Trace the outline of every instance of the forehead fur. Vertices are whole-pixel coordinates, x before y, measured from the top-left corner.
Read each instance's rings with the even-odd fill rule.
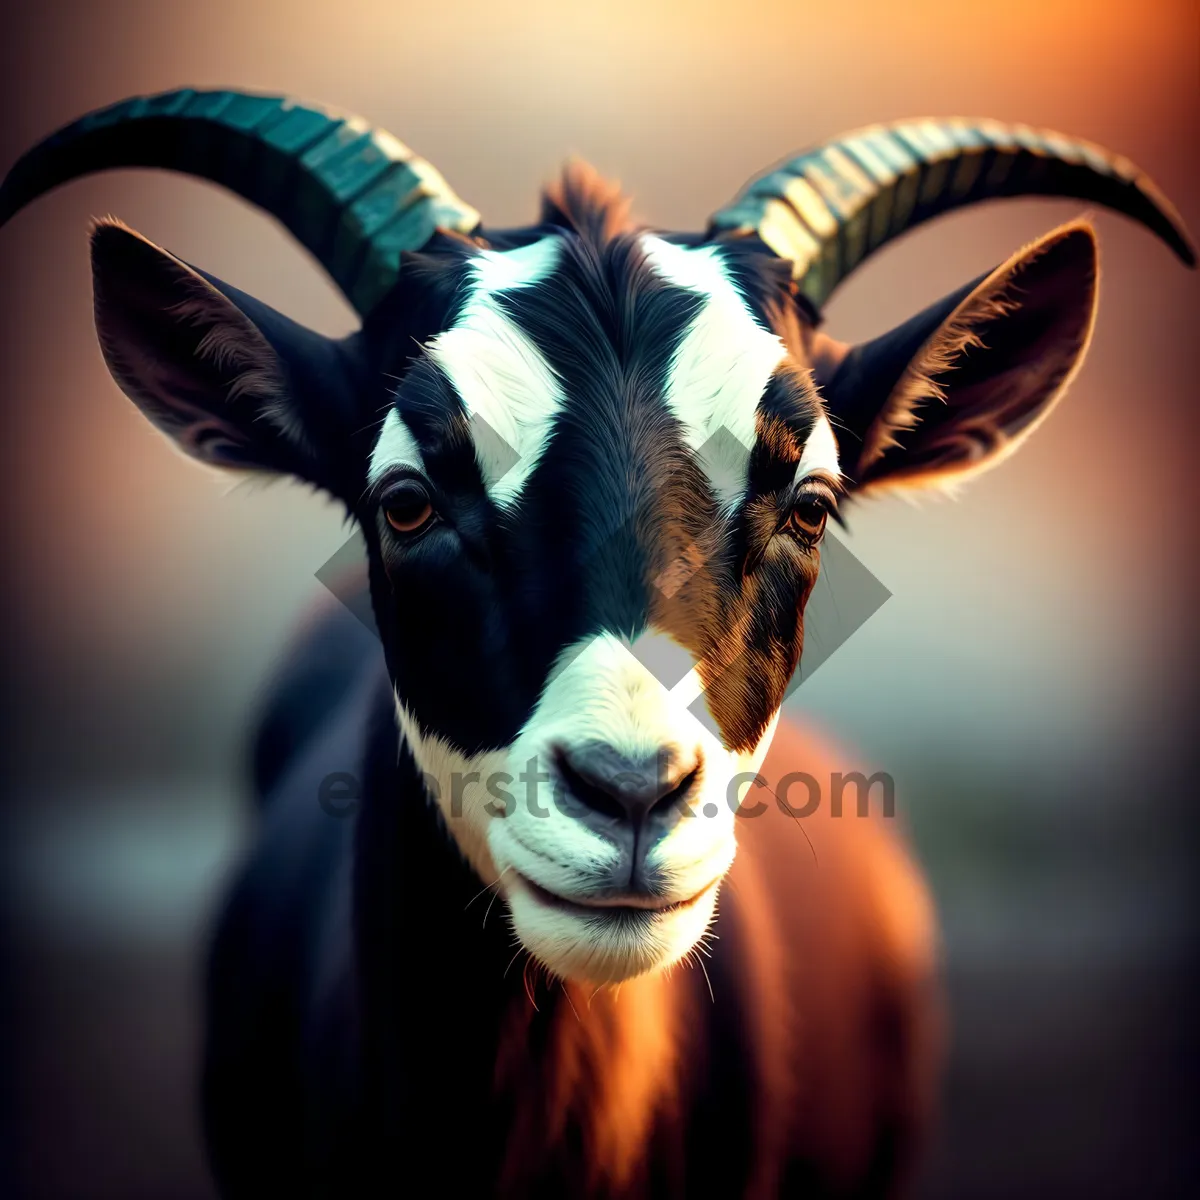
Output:
[[[663,398],[682,426],[688,446],[704,459],[715,490],[724,504],[733,503],[743,490],[749,458],[756,440],[756,410],[771,377],[788,356],[782,341],[754,317],[727,270],[719,247],[686,248],[646,234],[641,245],[656,273],[673,285],[686,289],[699,299],[699,307],[672,356]]]
[[[770,315],[781,308],[778,274],[765,257],[733,243],[691,245],[636,231],[621,191],[576,162],[546,194],[542,224],[535,236],[494,234],[483,249],[454,245],[459,261],[455,304],[444,331],[425,341],[425,367],[434,366],[441,383],[418,371],[395,416],[389,413],[371,459],[373,479],[394,463],[424,464],[423,443],[438,432],[437,410],[458,441],[471,440],[483,484],[501,508],[515,504],[544,457],[567,407],[583,414],[619,458],[635,413],[657,406],[675,418],[684,444],[701,465],[713,498],[723,507],[737,502],[762,428],[763,394],[790,354]],[[823,418],[819,397],[806,378],[775,391],[789,399],[793,441],[801,447]],[[836,474],[836,446],[826,437],[821,461]]]
[[[819,470],[837,476],[836,445],[811,378],[744,288],[743,251],[724,244],[693,244],[630,228],[613,193],[597,196],[564,186],[547,223],[532,231],[490,235],[485,245],[443,247],[457,277],[455,301],[444,326],[427,336],[398,387],[371,456],[372,501],[397,465],[419,470],[432,481],[447,529],[388,561],[405,578],[378,591],[385,623],[394,612],[424,611],[430,630],[445,616],[445,637],[470,638],[487,702],[464,706],[455,688],[443,685],[424,641],[389,638],[397,690],[424,724],[463,748],[507,745],[526,722],[560,654],[605,634],[632,643],[652,632],[665,635],[694,663],[707,665],[706,703],[728,748],[756,746],[776,707],[799,652],[800,614],[817,565],[788,538],[773,540],[799,477]]]

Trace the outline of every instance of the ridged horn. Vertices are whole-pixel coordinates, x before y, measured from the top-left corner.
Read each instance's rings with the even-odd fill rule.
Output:
[[[719,210],[711,220],[709,236],[756,234],[781,257],[791,260],[798,289],[819,309],[843,280],[875,250],[923,221],[963,206],[994,198],[1041,195],[1071,197],[1109,207],[1137,220],[1161,238],[1189,267],[1196,264],[1195,246],[1175,208],[1154,183],[1130,161],[1099,146],[1054,132],[986,120],[932,119],[873,126],[836,139],[784,163],[752,181],[732,204]]]
[[[0,226],[39,195],[80,175],[116,167],[157,167],[185,173],[217,182],[276,217],[323,266],[361,317],[369,314],[394,285],[399,275],[401,251],[421,249],[439,227],[469,235],[479,224],[479,214],[455,195],[438,172],[395,138],[358,117],[339,115],[285,98],[240,92],[184,89],[124,101],[89,114],[57,132],[22,156],[0,186]]]

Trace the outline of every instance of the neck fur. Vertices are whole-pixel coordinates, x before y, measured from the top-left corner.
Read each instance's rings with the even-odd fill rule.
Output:
[[[582,1193],[626,1187],[661,1116],[671,1113],[679,1087],[683,1034],[696,998],[691,973],[648,975],[612,988],[597,989],[553,979],[516,944],[503,904],[463,859],[421,783],[420,775],[395,726],[390,694],[381,693],[367,742],[364,794],[356,837],[355,938],[363,1021],[365,1084],[385,1120],[411,1129],[412,1105],[445,1115],[478,1114],[471,1136],[491,1140],[504,1191],[519,1195],[526,1175],[542,1175],[565,1143],[582,1139],[586,1154],[563,1157],[563,1166],[580,1156],[593,1177],[572,1180]],[[455,1070],[442,1069],[452,1056]]]

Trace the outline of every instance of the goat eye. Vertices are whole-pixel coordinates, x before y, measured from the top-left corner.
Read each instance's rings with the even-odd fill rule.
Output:
[[[828,509],[825,503],[817,498],[801,497],[793,507],[787,522],[788,528],[802,537],[805,541],[815,542],[822,536],[827,522]]]
[[[415,480],[405,480],[390,491],[383,500],[384,514],[390,526],[399,533],[412,534],[424,528],[433,518],[434,514],[429,494],[423,485]]]

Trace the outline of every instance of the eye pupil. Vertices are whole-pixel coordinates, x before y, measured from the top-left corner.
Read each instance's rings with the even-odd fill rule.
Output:
[[[793,507],[789,522],[793,529],[809,539],[816,539],[823,533],[827,519],[828,511],[825,505],[817,500],[801,499]]]
[[[386,496],[383,506],[385,517],[392,528],[401,533],[413,533],[425,526],[434,514],[429,496],[425,489],[417,481],[406,481]]]

